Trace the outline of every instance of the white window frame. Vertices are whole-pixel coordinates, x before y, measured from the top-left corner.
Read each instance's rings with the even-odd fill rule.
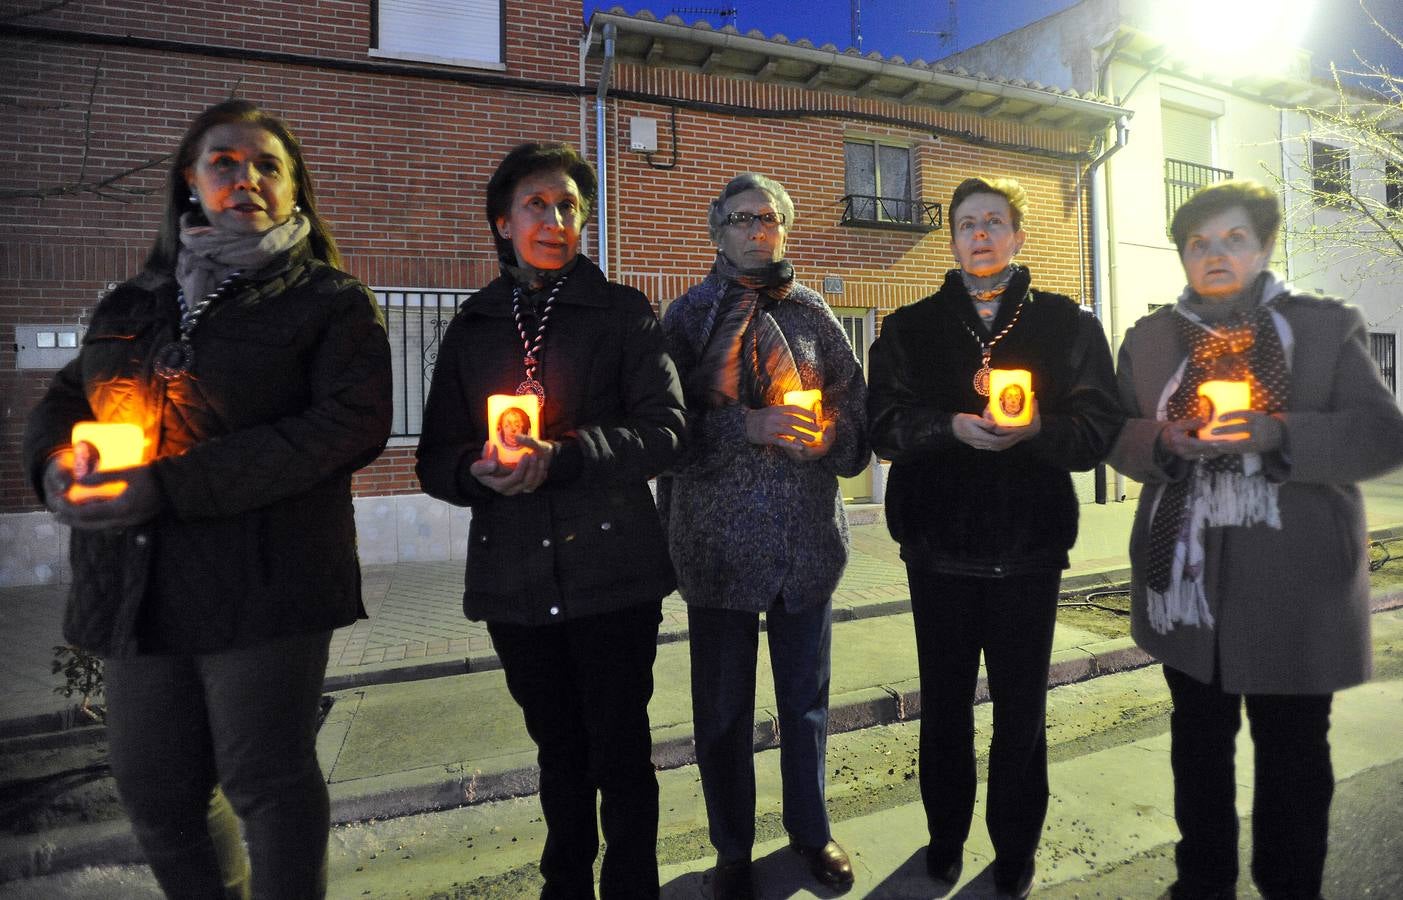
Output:
[[[374,57],[461,67],[505,71],[505,0],[373,0],[371,6],[373,46],[368,49],[368,55]],[[436,52],[420,47],[421,38],[431,48],[447,34],[451,36],[456,18],[460,27],[473,30],[472,36],[460,40],[461,52]]]
[[[881,222],[896,222],[904,224],[920,223],[920,214],[916,202],[917,194],[915,157],[913,143],[898,139],[858,134],[844,135],[844,193],[848,195],[847,184],[848,167],[846,153],[846,145],[851,144],[869,145],[873,148],[875,196],[879,198],[903,200],[908,203],[910,217],[906,219],[893,219],[883,214],[881,202],[874,203],[873,217],[854,217],[854,221]],[[906,197],[888,197],[882,190],[881,146],[905,150],[908,189]]]

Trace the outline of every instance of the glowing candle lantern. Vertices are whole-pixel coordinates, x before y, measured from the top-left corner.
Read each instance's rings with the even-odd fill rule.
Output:
[[[527,435],[538,440],[540,436],[540,400],[535,394],[513,395],[494,394],[488,396],[487,415],[490,442],[496,447],[500,461],[505,465],[514,466],[529,449],[518,441],[518,435]]]
[[[788,391],[783,394],[783,405],[799,406],[810,412],[816,423],[822,423],[822,395],[820,389]],[[816,440],[821,433],[807,429],[800,429]]]
[[[1251,409],[1250,384],[1246,381],[1212,380],[1201,383],[1198,389],[1200,400],[1200,415],[1208,423],[1199,429],[1198,436],[1200,440],[1241,440],[1250,437],[1245,433],[1230,435],[1214,435],[1211,430],[1234,420],[1231,414]]]
[[[128,423],[105,423],[87,421],[75,423],[71,436],[75,459],[75,474],[80,477],[95,471],[107,471],[140,465],[143,461],[145,442],[143,431],[139,425]],[[118,496],[126,489],[127,482],[120,481],[95,486],[71,485],[68,492],[69,499],[75,501],[96,498],[110,498]]]
[[[1025,426],[1031,423],[1033,412],[1033,396],[1031,372],[1021,369],[990,369],[989,405],[991,414],[996,424],[1003,426]]]

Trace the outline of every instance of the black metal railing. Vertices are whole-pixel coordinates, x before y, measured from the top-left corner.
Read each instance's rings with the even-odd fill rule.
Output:
[[[1208,185],[1234,177],[1232,171],[1176,159],[1165,158],[1165,188],[1166,232],[1176,210],[1197,190]]]
[[[849,194],[840,199],[845,207],[839,224],[846,226],[892,228],[927,232],[940,229],[943,225],[943,209],[940,203],[916,199],[896,198]]]
[[[1371,353],[1390,392],[1397,396],[1397,357],[1396,336],[1391,333],[1370,333],[1370,345]]]
[[[392,437],[417,437],[421,431],[424,406],[443,334],[460,304],[472,294],[464,291],[428,291],[379,289],[375,292],[385,315],[394,372],[394,415]]]

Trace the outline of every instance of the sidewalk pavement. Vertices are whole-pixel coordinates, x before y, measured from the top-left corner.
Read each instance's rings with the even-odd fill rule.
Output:
[[[383,818],[532,793],[536,782],[534,747],[506,690],[483,625],[465,621],[460,606],[462,562],[370,566],[365,570],[368,619],[336,632],[325,690],[334,701],[319,735],[318,752],[331,789],[333,820],[339,822]],[[835,597],[830,730],[837,732],[918,717],[920,702],[905,569],[875,507],[853,507],[853,556]],[[0,625],[10,644],[0,659],[0,737],[52,730],[73,703],[51,693],[59,679],[47,670],[59,633],[62,589],[25,587],[0,590]],[[692,763],[690,694],[685,605],[675,596],[665,601],[652,705],[655,763],[665,769]],[[1134,503],[1083,504],[1081,534],[1063,588],[1111,585],[1129,578],[1125,550]],[[1060,685],[1148,663],[1129,638],[1109,639],[1059,622],[1055,634],[1051,684]],[[80,834],[35,836],[44,846],[45,868],[60,869],[97,861],[136,857],[124,821]],[[1403,536],[1403,479],[1367,485],[1370,533],[1377,538]],[[777,745],[766,648],[761,642],[757,691],[756,750]],[[0,861],[0,877],[14,876],[15,846]],[[1403,593],[1375,599],[1385,606],[1403,605]]]
[[[326,685],[329,691],[382,682],[458,674],[497,666],[485,624],[466,620],[462,611],[464,563],[460,560],[373,565],[363,568],[363,594],[369,618],[334,632]],[[49,671],[55,645],[62,643],[61,622],[66,585],[0,587],[0,631],[8,644],[0,659],[0,737],[51,729],[75,704],[53,692],[63,679]],[[850,505],[853,545],[849,564],[833,600],[836,620],[881,614],[909,603],[904,564],[886,531],[880,505]],[[1125,552],[1134,503],[1083,504],[1081,538],[1072,553],[1073,566],[1063,583],[1071,586],[1086,579],[1111,581],[1128,579]],[[660,642],[686,639],[686,606],[676,593],[665,600]],[[1399,485],[1396,509],[1391,507],[1388,521],[1403,524],[1403,485]]]

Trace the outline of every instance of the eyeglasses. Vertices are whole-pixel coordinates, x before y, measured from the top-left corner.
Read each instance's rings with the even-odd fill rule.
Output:
[[[730,225],[737,225],[747,229],[754,222],[758,221],[765,229],[772,229],[785,224],[786,218],[783,213],[773,212],[755,213],[739,211],[726,214],[726,222]]]

